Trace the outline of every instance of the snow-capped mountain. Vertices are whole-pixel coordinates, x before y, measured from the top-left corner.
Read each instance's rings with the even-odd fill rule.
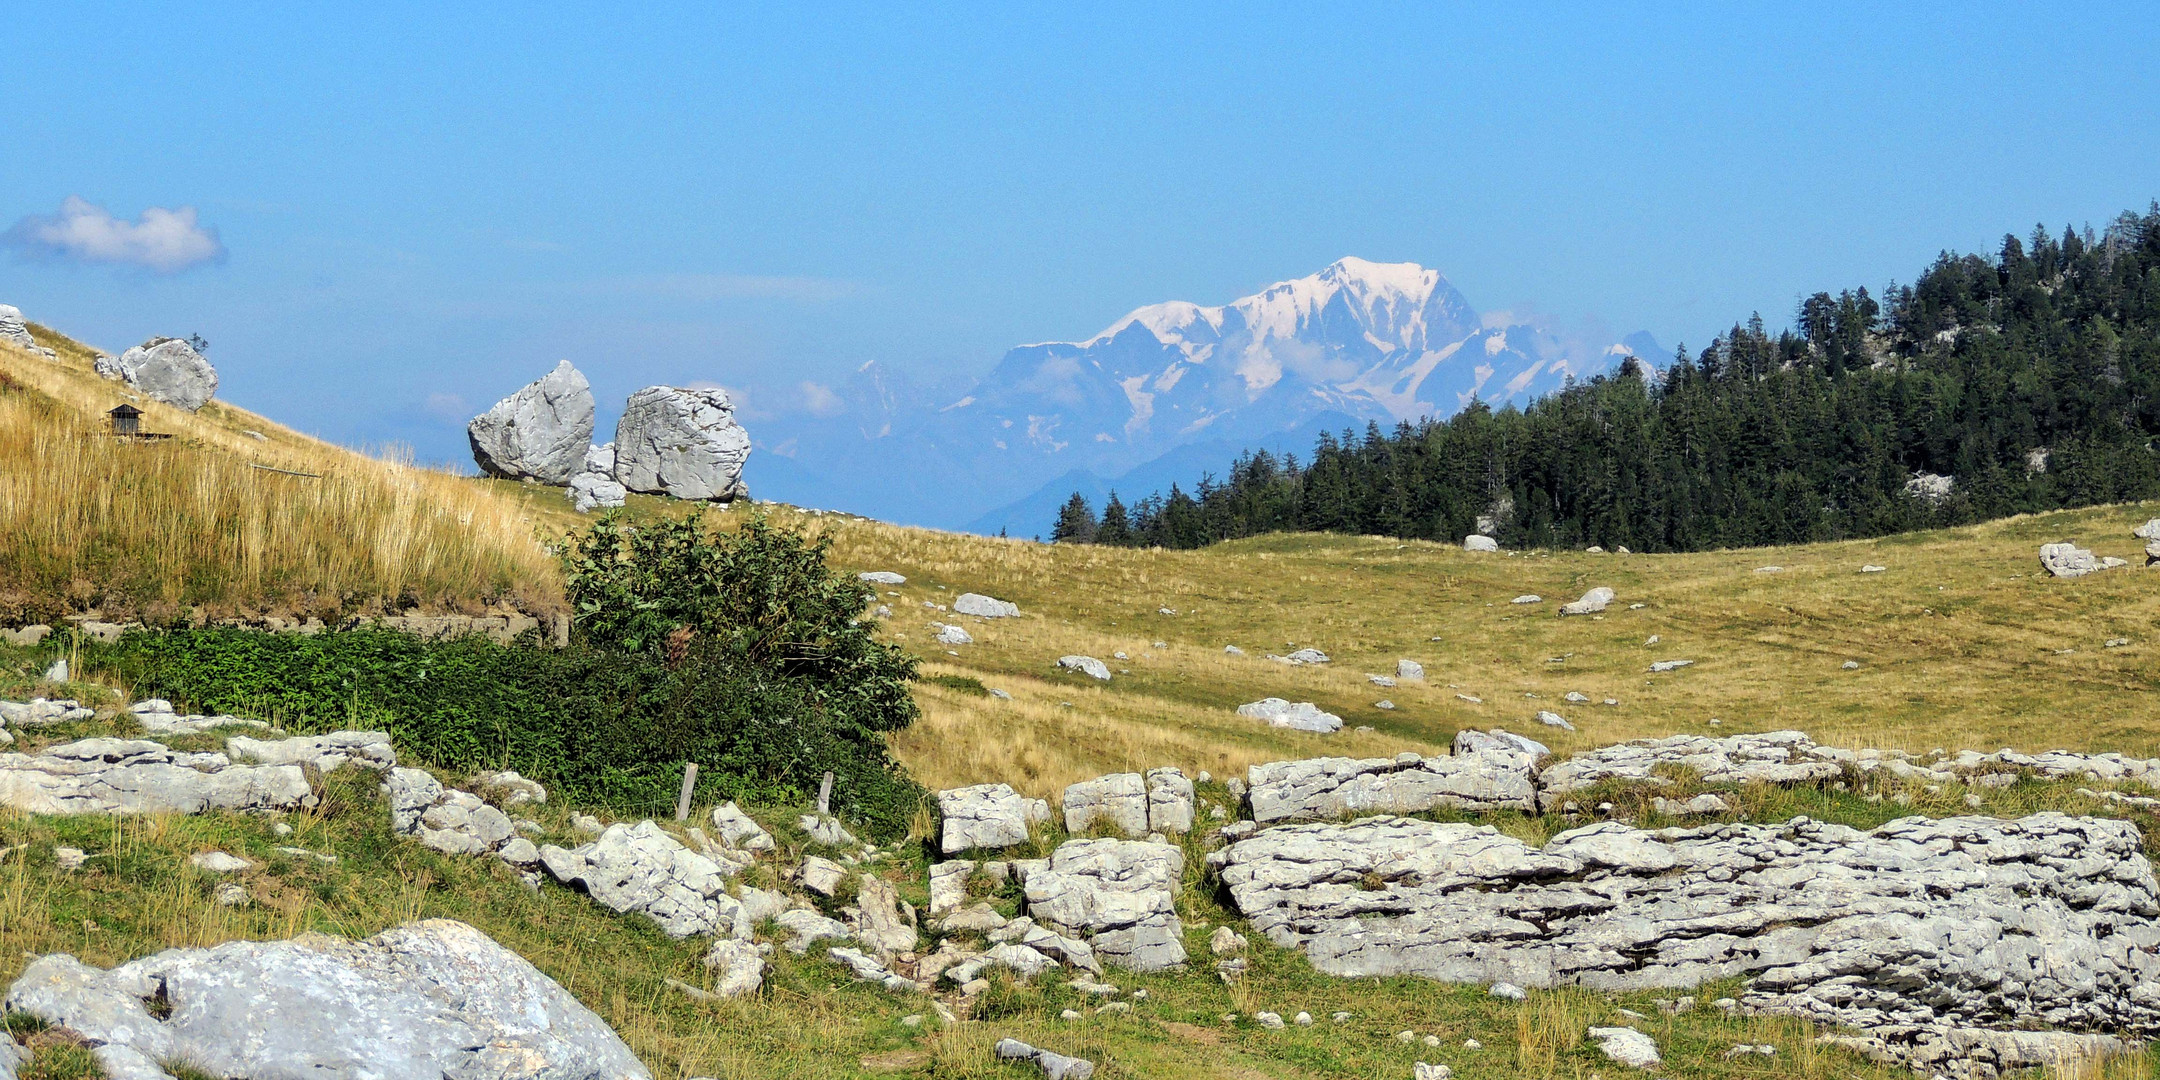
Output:
[[[1615,354],[1571,355],[1555,337],[1527,325],[1489,325],[1436,270],[1345,257],[1314,275],[1278,283],[1220,307],[1177,301],[1141,307],[1083,341],[1035,343],[1014,348],[968,392],[940,403],[871,364],[839,393],[846,412],[784,432],[792,456],[766,460],[779,497],[929,524],[986,526],[982,515],[1074,471],[1114,478],[1191,444],[1252,445],[1327,427],[1451,415],[1473,400],[1521,403],[1618,362]]]
[[[1175,301],[1137,309],[1086,341],[1030,344],[1013,349],[974,391],[945,410],[965,430],[987,432],[998,451],[1122,471],[1185,441],[1298,427],[1308,418],[1329,412],[1389,421],[1452,414],[1475,397],[1513,401],[1557,386],[1573,370],[1565,357],[1547,354],[1528,327],[1484,327],[1474,309],[1438,272],[1409,263],[1386,264],[1347,257],[1310,276],[1280,283],[1220,308]]]

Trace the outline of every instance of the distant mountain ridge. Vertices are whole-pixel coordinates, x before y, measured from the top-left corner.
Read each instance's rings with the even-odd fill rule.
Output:
[[[1451,415],[1473,400],[1520,403],[1611,366],[1618,354],[1573,355],[1552,335],[1526,324],[1487,326],[1465,297],[1437,271],[1411,263],[1379,263],[1349,256],[1307,277],[1284,281],[1218,307],[1175,301],[1139,307],[1086,340],[1020,345],[963,394],[941,399],[872,363],[840,391],[840,414],[785,423],[757,468],[787,500],[842,507],[892,520],[989,531],[992,521],[1028,535],[1049,523],[999,522],[995,509],[1030,497],[1042,484],[1076,472],[1117,478],[1197,442],[1249,445],[1347,420],[1387,422]]]

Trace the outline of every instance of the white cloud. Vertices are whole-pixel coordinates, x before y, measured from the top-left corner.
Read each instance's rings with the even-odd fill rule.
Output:
[[[820,418],[835,416],[845,411],[844,402],[831,388],[813,381],[805,381],[800,384],[805,409],[812,415]]]
[[[30,254],[86,262],[137,266],[168,275],[224,258],[226,252],[214,229],[200,227],[194,207],[146,208],[137,222],[126,221],[76,195],[67,197],[56,214],[26,216],[0,238],[0,242]]]

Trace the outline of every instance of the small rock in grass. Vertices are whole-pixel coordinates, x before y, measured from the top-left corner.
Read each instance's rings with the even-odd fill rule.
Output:
[[[1312,1016],[1307,1012],[1301,1011],[1295,1015],[1292,1021],[1295,1024],[1301,1026],[1311,1026],[1314,1022]]]
[[[1270,1011],[1254,1013],[1254,1020],[1262,1026],[1271,1030],[1280,1030],[1285,1027],[1285,1023],[1278,1013]]]
[[[1396,1039],[1401,1042],[1407,1044],[1411,1044],[1415,1042],[1417,1038],[1415,1031],[1405,1031],[1397,1033]]]
[[[1574,732],[1574,726],[1559,714],[1544,710],[1540,710],[1535,717],[1538,722],[1546,726],[1555,727]]]
[[[255,864],[248,860],[220,851],[199,852],[189,858],[189,862],[192,867],[214,874],[238,873],[252,868]]]
[[[1011,1038],[1004,1038],[995,1045],[995,1053],[1000,1059],[1031,1061],[1041,1069],[1047,1080],[1089,1080],[1095,1070],[1092,1062],[1037,1048]]]
[[[1482,1050],[1482,1043],[1478,1040],[1474,1038],[1469,1038],[1464,1041],[1463,1048],[1469,1050]]]
[[[244,886],[236,882],[220,883],[214,893],[215,902],[221,907],[246,907],[252,903],[252,898]]]
[[[920,1027],[925,1018],[920,1014],[911,1014],[901,1018],[900,1023],[904,1026],[911,1028]]]
[[[1880,573],[1885,571],[1886,567],[1880,565],[1870,564],[1866,564],[1861,567],[1859,572],[1864,573]]]
[[[1525,1000],[1527,996],[1525,989],[1513,984],[1504,982],[1498,982],[1491,985],[1488,989],[1488,996],[1518,1001]]]
[[[1424,1044],[1429,1048],[1438,1048],[1441,1044],[1441,1039],[1436,1035],[1425,1035],[1422,1040]]]
[[[80,869],[85,863],[88,857],[87,853],[78,848],[66,846],[56,846],[53,850],[55,861],[62,870],[73,870]]]
[[[1414,1068],[1414,1080],[1452,1080],[1452,1073],[1450,1067],[1444,1064],[1434,1065],[1423,1062],[1416,1062]]]
[[[1660,1064],[1662,1060],[1653,1038],[1630,1027],[1591,1027],[1588,1032],[1589,1037],[1597,1041],[1606,1057],[1618,1064],[1638,1069],[1648,1070]]]
[[[1338,1023],[1346,1022],[1352,1019],[1352,1013],[1345,1011],[1337,1011],[1330,1016],[1332,1021]]]
[[[1070,1008],[1061,1011],[1060,1016],[1061,1020],[1071,1021],[1078,1020],[1083,1018],[1081,1013]]]
[[[1394,711],[1397,707],[1390,699],[1383,699],[1374,703],[1374,707],[1386,711]]]

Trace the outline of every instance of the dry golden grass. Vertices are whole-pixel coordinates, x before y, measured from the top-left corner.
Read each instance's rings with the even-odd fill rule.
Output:
[[[836,561],[850,570],[895,569],[911,579],[890,594],[890,632],[933,662],[926,671],[970,675],[1014,694],[1009,702],[926,687],[924,723],[894,739],[899,755],[931,786],[1006,779],[1039,795],[1104,771],[1174,764],[1226,773],[1255,761],[1323,753],[1369,755],[1444,746],[1460,728],[1501,726],[1533,734],[1562,753],[1634,737],[1797,728],[1826,743],[1893,747],[2115,751],[2160,757],[2160,710],[2153,659],[2160,646],[2160,571],[2147,571],[2130,529],[2160,511],[2160,506],[2097,507],[1867,541],[1685,555],[1633,556],[1572,552],[1471,555],[1449,546],[1365,537],[1281,535],[1186,552],[1067,548],[898,528],[835,515],[802,516],[804,526],[833,536]],[[1269,695],[1314,702],[1373,732],[1321,737],[1271,730],[1234,716],[1235,705]],[[2074,580],[2048,579],[2036,564],[2038,545],[2065,538],[2132,561],[2134,566]],[[972,589],[1019,602],[1024,618],[981,622],[925,608]],[[1094,654],[1125,673],[1102,687],[1050,667],[1064,653]],[[1615,588],[1620,597],[1601,617],[1557,618],[1556,606],[1598,584]],[[1397,657],[1424,663],[1427,682],[1379,688],[1364,673],[1392,673]],[[1294,669],[1262,658],[1298,646],[1321,647],[1335,663]],[[947,650],[931,642],[933,621],[962,622],[978,643]],[[1537,710],[1556,710],[1579,728],[1573,734],[1535,724]],[[1652,675],[1651,661],[1692,658],[1694,667]],[[1508,602],[1526,592],[1544,596],[1539,606]]]
[[[554,568],[542,541],[543,518],[496,486],[389,457],[370,457],[308,437],[218,401],[193,414],[139,397],[90,371],[89,350],[56,335],[39,336],[63,354],[58,363],[0,344],[0,573],[0,614],[42,615],[101,605],[108,613],[178,617],[197,604],[218,615],[274,609],[329,615],[402,594],[432,607],[471,608],[503,603],[541,611],[560,603]],[[104,413],[125,399],[144,409],[143,428],[175,436],[158,442],[117,439],[106,433]]]

